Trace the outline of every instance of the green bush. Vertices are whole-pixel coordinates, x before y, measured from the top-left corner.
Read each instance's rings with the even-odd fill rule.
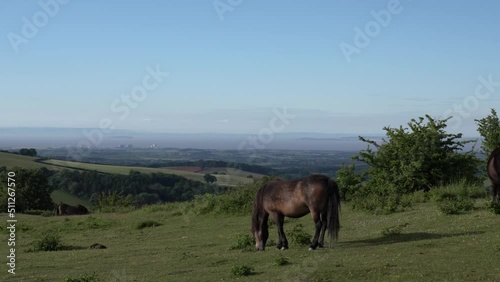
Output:
[[[465,181],[458,182],[432,189],[430,192],[432,200],[437,203],[438,208],[445,214],[458,214],[466,212],[472,210],[473,206],[473,199],[478,198],[485,198],[487,194],[485,189],[479,185],[473,184],[469,184]]]
[[[500,214],[500,202],[495,202],[497,203],[491,203],[490,208],[493,212],[493,213],[498,214]]]
[[[237,243],[233,246],[230,248],[234,250],[236,249],[243,250],[251,250],[255,245],[255,241],[253,237],[249,235],[245,234],[247,235],[242,235],[238,236]]]
[[[355,170],[356,170],[355,164],[353,163],[350,165],[345,165],[343,162],[341,167],[336,173],[336,179],[339,189],[340,194],[343,201],[350,201],[357,191],[361,189],[362,178],[363,178],[361,174],[356,174]]]
[[[252,274],[254,270],[253,269],[252,267],[246,265],[242,265],[240,266],[236,266],[231,269],[231,273],[235,276],[248,276]]]
[[[281,266],[282,266],[290,264],[290,262],[289,258],[283,257],[284,256],[281,256],[277,257],[274,261],[274,265]]]
[[[397,128],[384,127],[387,138],[380,143],[360,137],[360,140],[368,144],[367,150],[362,150],[354,159],[370,165],[367,171],[368,179],[354,195],[356,202],[355,207],[372,211],[388,213],[402,210],[407,206],[411,205],[412,199],[403,196],[419,191],[429,191],[433,187],[459,179],[463,179],[468,183],[479,183],[478,175],[480,160],[476,157],[473,149],[466,152],[462,151],[465,145],[474,141],[462,141],[462,134],[448,134],[445,130],[449,119],[437,120],[427,115],[417,120],[413,119],[408,123],[408,127],[401,126]],[[370,203],[363,203],[366,199]]]
[[[156,221],[150,220],[146,220],[141,222],[136,225],[136,229],[142,229],[146,228],[159,226],[162,225],[162,224]]]
[[[64,247],[60,238],[60,236],[58,233],[50,232],[42,235],[42,238],[33,242],[33,244],[32,251],[36,252],[45,251],[55,251],[62,250]]]
[[[293,228],[289,233],[290,242],[297,245],[302,246],[310,245],[311,243],[311,238],[312,236],[304,231],[303,232],[303,227],[305,227],[301,224],[296,224]]]

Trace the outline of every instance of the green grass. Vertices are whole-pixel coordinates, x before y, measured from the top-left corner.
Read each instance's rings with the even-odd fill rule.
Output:
[[[51,170],[61,170],[62,168],[52,165],[35,162],[38,158],[36,157],[24,156],[10,153],[0,152],[0,166],[5,166],[8,168],[12,168],[18,166],[27,169],[36,169],[44,167]]]
[[[67,218],[63,217],[46,217],[18,214],[18,227],[16,240],[17,274],[13,276],[4,271],[0,275],[0,281],[64,281],[66,277],[78,278],[95,272],[101,281],[230,281],[237,279],[244,281],[474,281],[500,281],[500,234],[499,215],[495,215],[481,200],[477,200],[474,209],[468,213],[451,216],[442,214],[434,203],[417,204],[405,212],[387,215],[373,215],[354,211],[346,204],[342,210],[340,238],[332,247],[308,252],[308,246],[291,245],[288,251],[280,251],[274,246],[268,246],[265,252],[231,250],[243,234],[249,234],[250,216],[196,215],[185,211],[184,203],[149,207],[127,213],[97,214]],[[31,246],[46,230],[59,232],[61,241],[70,248],[54,252],[26,252]],[[289,235],[297,224],[302,224],[304,232],[313,234],[313,224],[309,215],[285,224],[285,233]],[[383,236],[380,230],[389,230],[397,226],[405,226],[403,231],[396,236]],[[137,224],[150,219],[162,224],[153,228],[136,229]],[[232,271],[239,273],[243,265],[253,269],[250,276],[235,276]],[[87,248],[94,243],[101,243],[109,248],[101,250],[91,250]],[[7,255],[6,235],[2,237],[4,242],[0,244],[0,254]],[[277,258],[284,256],[291,264],[280,268]],[[275,226],[270,229],[270,240],[277,242],[277,231]],[[6,214],[0,214],[0,218],[7,218]]]

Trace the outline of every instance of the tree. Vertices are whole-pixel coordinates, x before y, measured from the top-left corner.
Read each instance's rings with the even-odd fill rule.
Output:
[[[355,164],[353,163],[349,165],[342,163],[341,167],[336,173],[336,180],[338,184],[341,197],[342,201],[349,201],[361,187],[363,177],[361,174],[357,174]]]
[[[483,141],[481,147],[482,153],[487,156],[496,148],[500,147],[500,120],[495,109],[491,109],[491,113],[486,117],[475,121],[478,126],[477,130],[483,138]]]
[[[364,162],[369,165],[368,174],[370,178],[367,183],[367,187],[379,193],[386,192],[404,194],[421,190],[426,191],[437,185],[445,184],[463,179],[467,181],[477,181],[477,174],[480,162],[475,155],[473,149],[467,152],[462,152],[464,145],[473,141],[461,141],[462,134],[448,134],[445,130],[448,119],[436,120],[427,115],[425,118],[421,117],[417,120],[413,119],[408,123],[408,128],[396,128],[384,127],[388,140],[383,139],[382,144],[360,137],[360,140],[369,144],[367,149],[360,152],[354,159]],[[370,145],[375,147],[377,151],[371,150]]]
[[[217,178],[216,177],[212,175],[207,173],[207,174],[204,175],[204,180],[208,183],[213,183],[217,181]]]
[[[41,170],[28,170],[17,167],[10,171],[15,172],[15,176],[10,178],[15,179],[15,194],[16,203],[15,201],[16,212],[23,212],[29,210],[49,210],[53,209],[53,203],[50,195],[53,190],[51,186],[49,186],[47,178]],[[6,211],[7,207],[8,190],[6,186],[8,175],[6,171],[0,172],[0,209]]]
[[[33,157],[37,155],[37,153],[36,149],[32,148],[22,148],[21,150],[20,148],[19,154],[22,155],[31,156]]]

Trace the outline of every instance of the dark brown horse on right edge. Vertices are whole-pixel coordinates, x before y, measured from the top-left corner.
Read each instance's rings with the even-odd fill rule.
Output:
[[[268,219],[269,215],[276,222],[279,236],[278,249],[284,250],[288,248],[288,243],[283,228],[284,220],[285,216],[293,218],[298,218],[310,213],[315,224],[315,232],[310,247],[310,251],[319,247],[323,247],[323,241],[326,229],[328,229],[330,239],[330,243],[337,238],[340,226],[339,220],[340,204],[340,197],[338,187],[335,181],[326,176],[320,175],[312,175],[302,179],[291,181],[280,179],[269,182],[265,186],[258,190],[253,206],[252,219],[252,232],[256,242],[256,250],[264,250],[268,237]]]
[[[500,147],[494,150],[490,155],[487,162],[487,172],[488,176],[491,181],[492,185],[493,203],[494,203],[498,202],[500,195]]]

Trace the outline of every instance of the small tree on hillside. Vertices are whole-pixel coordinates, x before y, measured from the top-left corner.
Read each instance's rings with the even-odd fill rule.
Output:
[[[496,148],[500,147],[500,120],[495,109],[491,109],[491,113],[486,117],[475,121],[478,126],[477,130],[484,139],[481,146],[482,153],[487,156]]]
[[[207,174],[204,175],[204,180],[208,183],[213,183],[217,181],[217,178],[216,177],[212,175],[207,173]]]
[[[49,186],[47,178],[41,170],[29,170],[20,168],[16,168],[12,170],[15,174],[15,182],[16,202],[15,204],[16,212],[24,212],[28,210],[49,210],[53,209],[53,203],[50,195],[53,190],[51,186]],[[0,209],[3,211],[7,211],[7,206],[8,190],[6,186],[8,174],[5,170],[0,173]]]
[[[425,118],[421,117],[417,120],[413,119],[408,123],[408,127],[401,126],[397,128],[384,127],[388,138],[380,144],[374,141],[359,137],[361,141],[368,143],[368,148],[360,152],[354,159],[364,162],[369,165],[368,174],[370,178],[365,187],[378,194],[390,193],[403,194],[420,190],[426,191],[437,185],[448,183],[464,179],[468,181],[476,181],[479,161],[472,150],[467,152],[462,152],[464,145],[473,141],[461,141],[462,134],[448,134],[445,130],[448,119],[436,120],[427,115]],[[370,149],[371,144],[376,150]]]

